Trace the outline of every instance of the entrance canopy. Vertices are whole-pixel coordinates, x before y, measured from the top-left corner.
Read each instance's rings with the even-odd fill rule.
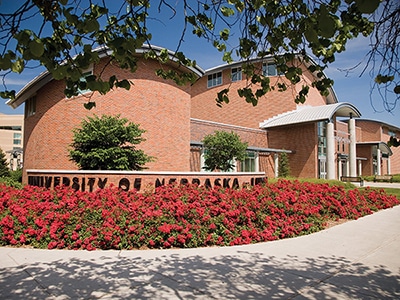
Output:
[[[387,144],[387,143],[381,141],[377,141],[375,142],[358,142],[357,145],[375,146],[384,154],[386,154],[389,156],[391,156],[393,153],[390,148]]]
[[[282,126],[305,123],[312,122],[327,121],[331,119],[335,116],[340,117],[359,117],[362,115],[355,106],[349,103],[337,103],[333,104],[320,106],[300,106],[295,110],[284,113],[273,117],[260,123],[260,128],[264,129]]]

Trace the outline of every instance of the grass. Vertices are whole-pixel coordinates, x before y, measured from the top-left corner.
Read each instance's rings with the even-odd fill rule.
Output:
[[[323,184],[323,183],[327,183],[330,185],[335,185],[342,186],[346,189],[353,189],[355,188],[364,189],[367,187],[359,187],[349,182],[343,182],[339,180],[328,180],[324,179],[308,178],[285,178],[283,179],[290,180],[297,180],[300,182],[309,182]],[[400,189],[396,188],[392,188],[372,187],[368,187],[371,189],[383,190],[388,194],[390,194],[396,196],[400,201]],[[272,179],[268,179],[268,182],[272,183],[276,182],[280,178],[270,178]],[[400,175],[395,175],[394,178],[398,178],[400,183]]]
[[[323,184],[327,183],[332,186],[342,186],[346,189],[353,189],[357,187],[358,186],[356,186],[350,182],[343,182],[339,180],[329,180],[325,179],[309,178],[298,178],[290,177],[286,177],[284,178],[268,178],[268,182],[271,183],[275,183],[280,179],[289,180],[291,181],[296,180],[300,182],[308,182],[318,184]]]
[[[392,188],[380,188],[376,187],[378,188],[369,187],[372,189],[383,190],[388,194],[396,196],[399,200],[400,198],[400,189]],[[366,189],[364,188],[359,188],[362,189]]]

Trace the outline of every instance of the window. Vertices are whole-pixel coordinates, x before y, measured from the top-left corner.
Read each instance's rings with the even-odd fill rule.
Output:
[[[32,96],[32,97],[28,99],[25,103],[25,116],[28,117],[35,115],[36,111],[36,96]]]
[[[395,137],[396,139],[396,132],[393,131],[389,129],[388,131],[388,135],[392,137]]]
[[[265,76],[277,76],[278,74],[276,66],[274,63],[264,63],[262,69],[264,77]]]
[[[21,141],[22,134],[20,133],[13,133],[13,144],[16,145],[20,145],[22,144]]]
[[[84,72],[83,71],[81,78],[80,77],[80,82],[84,83],[86,82],[86,78],[91,75],[93,74],[92,70]],[[78,87],[78,90],[79,94],[83,94],[91,91],[92,90],[85,88],[87,89],[80,89],[80,87]]]
[[[207,151],[208,150],[203,148],[202,153],[201,151],[200,162],[200,171],[203,172],[212,172],[211,170],[207,170],[203,167],[205,167],[205,154]],[[237,170],[237,166],[236,165],[237,161],[235,159],[229,162],[231,163],[229,164],[233,165],[231,169],[225,172],[235,172]]]
[[[232,68],[231,71],[231,79],[234,83],[234,81],[238,81],[242,80],[242,71],[240,67],[236,68]]]
[[[218,72],[213,74],[208,75],[208,88],[220,85],[222,84],[222,72]]]
[[[245,160],[241,162],[241,172],[256,172],[257,170],[257,161],[258,157],[256,153],[257,152],[248,151],[247,154],[247,156]]]
[[[0,126],[0,130],[16,130],[21,131],[22,127],[20,126]]]
[[[317,125],[318,143],[318,155],[321,156],[326,156],[326,123],[324,122],[318,122]],[[339,148],[339,145],[338,146]]]

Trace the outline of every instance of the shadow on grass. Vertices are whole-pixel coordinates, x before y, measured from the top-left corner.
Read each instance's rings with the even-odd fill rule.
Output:
[[[219,248],[219,254],[206,256],[184,251],[161,252],[152,258],[135,251],[93,252],[93,256],[87,255],[88,259],[77,258],[73,251],[69,252],[70,257],[43,263],[27,263],[18,267],[0,268],[0,299],[6,299],[305,299],[400,299],[400,282],[398,274],[394,274],[384,266],[370,266],[350,261],[346,258],[333,256],[313,258],[302,258],[289,255],[278,257],[258,252],[237,251],[233,254],[224,254],[224,248]]]

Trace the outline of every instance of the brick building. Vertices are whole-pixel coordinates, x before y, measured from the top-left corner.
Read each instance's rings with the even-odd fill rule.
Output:
[[[356,122],[356,126],[361,129],[358,135],[357,146],[357,155],[363,159],[359,167],[360,167],[359,174],[400,174],[400,147],[388,147],[387,142],[391,136],[398,138],[400,137],[400,128],[383,122],[374,120],[358,119]]]
[[[361,114],[356,107],[349,103],[340,103],[332,89],[327,97],[321,96],[318,91],[310,86],[309,96],[305,105],[296,105],[294,98],[302,85],[311,83],[313,76],[304,66],[302,82],[282,92],[275,90],[267,93],[255,107],[238,96],[236,89],[246,85],[247,81],[241,70],[241,62],[222,66],[205,71],[200,68],[185,68],[174,63],[173,52],[168,63],[162,65],[154,60],[143,58],[139,53],[148,49],[144,47],[138,53],[138,70],[133,74],[109,63],[106,53],[100,53],[102,58],[99,64],[92,66],[89,72],[96,75],[105,68],[104,79],[113,75],[131,80],[134,84],[130,90],[116,88],[105,95],[83,90],[81,96],[66,98],[64,94],[64,82],[54,80],[49,73],[43,73],[25,86],[17,95],[16,99],[7,103],[14,108],[25,102],[24,161],[25,169],[38,170],[43,169],[66,170],[76,170],[77,166],[68,159],[68,148],[73,136],[72,132],[87,115],[120,115],[140,125],[147,132],[143,135],[147,140],[138,146],[157,160],[146,165],[150,171],[163,171],[200,172],[203,166],[203,148],[201,142],[204,136],[218,130],[234,131],[239,134],[242,140],[248,142],[248,158],[242,162],[236,162],[236,171],[261,171],[272,177],[276,177],[280,153],[287,152],[292,176],[305,177],[337,178],[341,175],[371,174],[375,172],[389,172],[384,167],[372,169],[375,152],[359,154],[367,148],[374,152],[377,144],[368,146],[364,142],[377,142],[383,158],[395,154],[386,146],[385,133],[367,140],[364,123],[356,123]],[[157,76],[154,71],[160,68],[192,72],[198,79],[194,84],[181,86]],[[278,75],[271,59],[253,60],[254,65],[265,76],[269,76],[272,85],[287,80]],[[226,88],[230,89],[230,103],[218,108],[215,101],[217,92]],[[96,102],[96,107],[89,111],[82,106],[89,99]],[[400,161],[391,158],[390,170],[399,170]]]
[[[23,133],[24,115],[8,115],[0,113],[0,148],[6,155],[8,165],[10,169],[15,170],[22,166],[23,161],[22,152]]]

